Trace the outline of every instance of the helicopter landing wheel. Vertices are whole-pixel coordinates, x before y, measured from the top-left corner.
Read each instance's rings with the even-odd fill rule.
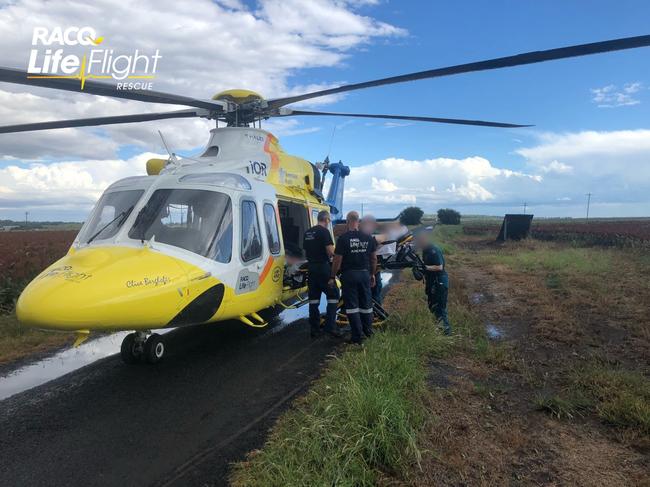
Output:
[[[124,363],[129,364],[134,364],[139,362],[143,354],[144,334],[140,333],[134,332],[125,336],[122,342],[120,352],[121,357]]]
[[[148,337],[144,344],[144,357],[147,362],[152,364],[159,362],[163,358],[165,351],[165,346],[163,342],[162,337],[158,334],[154,333]]]

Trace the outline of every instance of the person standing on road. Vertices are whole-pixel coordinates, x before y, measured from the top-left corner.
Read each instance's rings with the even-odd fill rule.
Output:
[[[373,333],[372,327],[373,309],[371,294],[371,288],[374,283],[377,263],[375,243],[371,237],[359,230],[359,216],[357,212],[351,211],[346,216],[347,232],[340,236],[337,240],[330,279],[332,283],[340,268],[342,275],[342,289],[346,312],[351,328],[351,343],[360,345],[363,341],[363,335],[370,337]]]
[[[308,282],[309,320],[312,339],[318,337],[320,333],[320,314],[319,307],[321,295],[325,293],[327,300],[326,317],[325,321],[324,332],[339,339],[342,335],[336,328],[336,312],[339,299],[339,292],[335,281],[330,281],[331,269],[330,261],[334,253],[334,246],[331,234],[329,230],[330,222],[330,213],[323,210],[318,213],[317,224],[306,231],[304,235],[303,245],[308,263]]]
[[[417,245],[422,251],[422,260],[425,266],[425,290],[427,297],[429,310],[435,315],[437,319],[442,325],[445,335],[451,335],[451,327],[448,317],[447,305],[449,285],[449,279],[446,270],[445,262],[443,254],[439,247],[431,243],[427,232],[423,231],[418,234],[416,239]]]

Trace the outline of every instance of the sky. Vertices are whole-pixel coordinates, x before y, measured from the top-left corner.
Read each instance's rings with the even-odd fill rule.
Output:
[[[588,192],[592,194],[590,216],[650,216],[650,47],[634,50],[368,89],[308,102],[300,108],[340,111],[480,119],[535,125],[523,130],[323,117],[285,118],[263,122],[263,128],[276,134],[287,152],[315,161],[341,159],[353,169],[346,182],[345,210],[363,208],[379,216],[392,216],[408,205],[418,205],[428,214],[447,206],[465,213],[499,215],[526,210],[540,216],[584,217]],[[544,2],[504,0],[454,2],[402,0],[215,0],[61,1],[14,0],[0,2],[0,65],[26,69],[34,27],[92,26],[115,52],[158,49],[162,56],[153,89],[204,98],[231,87],[252,89],[270,98],[371,79],[526,52],[649,33],[650,1],[549,0]],[[105,187],[120,178],[143,173],[146,159],[164,153],[157,130],[161,130],[175,152],[191,155],[202,150],[213,122],[190,119],[0,135],[0,219],[47,220],[83,221]],[[170,107],[0,83],[0,118],[4,124],[170,110]]]

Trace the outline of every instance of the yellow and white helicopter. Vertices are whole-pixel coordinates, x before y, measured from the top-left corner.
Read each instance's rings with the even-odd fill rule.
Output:
[[[284,152],[275,136],[255,126],[269,117],[301,116],[340,116],[408,120],[494,127],[521,127],[525,125],[483,121],[413,116],[305,111],[288,108],[289,104],[324,96],[383,85],[528,64],[650,45],[650,36],[640,36],[534,52],[391,77],[282,98],[268,100],[249,90],[230,90],[205,100],[154,91],[122,91],[109,84],[86,79],[83,91],[77,79],[28,78],[26,71],[0,67],[0,81],[119,98],[192,107],[177,111],[44,122],[0,127],[0,133],[138,122],[172,118],[202,117],[227,123],[226,127],[212,129],[204,152],[196,158],[151,159],[147,164],[147,175],[125,178],[107,187],[66,255],[46,269],[25,288],[17,303],[17,317],[25,326],[78,332],[81,339],[93,330],[135,330],[124,339],[120,353],[126,363],[161,360],[165,350],[162,338],[151,330],[236,319],[252,327],[267,326],[259,311],[278,305],[303,304],[304,282],[292,286],[285,275],[286,249],[301,247],[303,231],[315,223],[318,211],[328,209],[336,216],[341,214],[344,180],[350,169],[341,163],[319,166]],[[328,196],[322,195],[324,175],[329,171],[332,175]]]

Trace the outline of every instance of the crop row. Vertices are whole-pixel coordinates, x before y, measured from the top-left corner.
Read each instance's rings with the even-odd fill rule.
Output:
[[[650,220],[621,220],[601,221],[597,220],[589,222],[534,222],[531,229],[531,237],[543,240],[568,241],[575,241],[589,245],[619,246],[628,247],[638,247],[645,248],[650,247]],[[464,233],[470,235],[494,234],[495,238],[501,225],[493,223],[484,223],[482,224],[472,224],[464,226]]]
[[[0,312],[10,311],[19,294],[26,283],[45,268],[65,254],[73,241],[77,231],[14,231],[0,232]]]

